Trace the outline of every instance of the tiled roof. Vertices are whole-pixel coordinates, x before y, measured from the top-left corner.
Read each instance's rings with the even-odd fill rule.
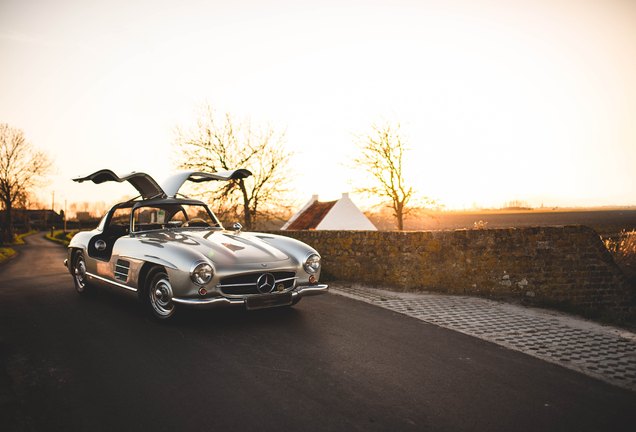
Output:
[[[315,229],[328,213],[338,200],[335,201],[325,202],[320,202],[316,201],[311,205],[301,214],[298,217],[286,230],[310,230]]]

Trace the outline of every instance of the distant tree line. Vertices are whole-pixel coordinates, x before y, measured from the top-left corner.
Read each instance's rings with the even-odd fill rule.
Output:
[[[520,200],[511,200],[513,201],[506,202],[503,207],[505,209],[529,209],[531,208],[526,201]]]

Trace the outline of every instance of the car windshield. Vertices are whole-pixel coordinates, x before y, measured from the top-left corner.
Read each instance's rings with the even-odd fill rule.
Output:
[[[132,228],[133,232],[161,229],[165,228],[186,226],[191,227],[222,227],[213,214],[204,205],[176,204],[160,204],[158,205],[146,206],[137,208],[133,211]]]

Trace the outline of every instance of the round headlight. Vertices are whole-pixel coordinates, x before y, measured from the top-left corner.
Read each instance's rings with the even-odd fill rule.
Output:
[[[211,265],[204,261],[198,261],[193,267],[190,273],[190,277],[195,284],[202,286],[210,282],[212,278],[213,274],[213,270]]]
[[[319,271],[321,263],[321,256],[316,253],[311,253],[304,259],[303,266],[306,272],[310,274],[315,274]]]

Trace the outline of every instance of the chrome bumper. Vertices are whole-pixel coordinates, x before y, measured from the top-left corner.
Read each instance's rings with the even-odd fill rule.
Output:
[[[202,308],[212,308],[230,306],[236,306],[245,305],[245,299],[239,299],[220,297],[214,297],[216,298],[202,299],[192,299],[172,298],[173,302],[180,305],[184,305]],[[292,305],[298,301],[303,297],[318,295],[328,292],[328,285],[315,285],[311,286],[302,286],[292,291]]]

